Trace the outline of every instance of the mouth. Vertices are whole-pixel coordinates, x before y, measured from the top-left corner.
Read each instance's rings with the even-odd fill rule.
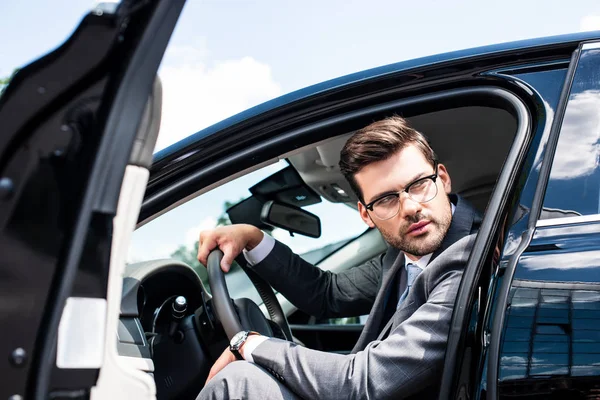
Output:
[[[430,221],[420,221],[420,222],[410,225],[409,228],[406,233],[407,235],[418,236],[426,232],[427,231],[427,227],[430,223]]]

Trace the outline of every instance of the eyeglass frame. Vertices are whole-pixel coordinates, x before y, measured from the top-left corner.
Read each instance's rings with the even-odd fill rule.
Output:
[[[411,196],[408,191],[411,187],[418,183],[428,179],[432,180],[435,186],[437,179],[439,176],[438,169],[439,163],[436,159],[434,162],[434,174],[422,177],[408,184],[403,190],[396,192],[387,193],[378,197],[367,204],[363,203],[366,209],[372,212],[378,219],[383,220],[387,220],[392,218],[397,215],[400,210],[400,203],[398,206],[398,211],[393,215],[387,218],[381,218],[374,212],[373,207],[375,203],[389,196],[394,195],[399,199],[401,195],[404,191],[411,200],[415,201]],[[438,191],[436,185],[436,194],[432,198],[428,200],[423,202],[417,201],[422,204],[430,201],[437,197]]]

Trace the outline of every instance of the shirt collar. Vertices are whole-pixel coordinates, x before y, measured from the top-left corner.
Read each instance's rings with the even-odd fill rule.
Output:
[[[410,260],[408,257],[405,257],[405,269],[409,263],[416,266],[420,268],[420,269],[424,269],[427,265],[431,258],[433,254],[434,253],[429,253],[429,254],[422,256],[419,260],[415,261]]]
[[[405,269],[409,263],[414,265],[418,267],[422,270],[426,267],[430,260],[433,254],[432,252],[421,257],[419,260],[415,261],[410,260],[409,258],[405,256]],[[451,204],[451,211],[452,215],[454,214],[456,207],[452,202]]]

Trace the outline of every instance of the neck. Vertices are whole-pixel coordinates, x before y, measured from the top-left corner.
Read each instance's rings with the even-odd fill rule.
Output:
[[[418,261],[421,257],[422,256],[417,256],[410,254],[409,254],[405,252],[405,256],[410,260],[414,262]]]

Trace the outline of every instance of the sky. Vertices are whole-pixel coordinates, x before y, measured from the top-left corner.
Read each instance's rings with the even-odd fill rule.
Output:
[[[548,0],[543,2],[530,0],[509,0],[485,3],[480,0],[362,1],[341,0],[313,1],[188,0],[169,45],[159,71],[163,86],[163,110],[161,128],[156,150],[163,148],[203,128],[260,103],[307,86],[361,70],[428,55],[503,42],[590,30],[600,30],[600,0]],[[80,20],[96,3],[85,0],[32,0],[25,2],[0,1],[0,37],[4,38],[0,51],[0,78],[10,75],[14,68],[25,65],[58,46],[70,35]],[[206,216],[187,217],[189,226],[184,229],[185,214],[174,218],[173,243],[164,243],[162,254],[190,235],[189,231],[210,225],[222,211],[222,201],[238,199],[247,192],[248,180],[217,195],[204,208]],[[273,171],[260,172],[252,179],[256,181]],[[146,254],[156,255],[155,247]],[[146,233],[145,240],[153,235]]]
[[[502,42],[589,30],[600,30],[600,3],[596,0],[550,0],[542,2],[525,0],[506,0],[502,2],[461,1],[355,1],[347,0],[313,1],[188,0],[175,30],[159,72],[164,86],[163,120],[157,151],[205,127],[262,102],[310,85],[358,71],[422,56]],[[0,2],[0,37],[6,38],[0,49],[0,77],[8,76],[15,68],[26,64],[56,47],[66,39],[84,15],[95,3],[88,0],[60,0],[52,1],[33,0],[26,2]]]

